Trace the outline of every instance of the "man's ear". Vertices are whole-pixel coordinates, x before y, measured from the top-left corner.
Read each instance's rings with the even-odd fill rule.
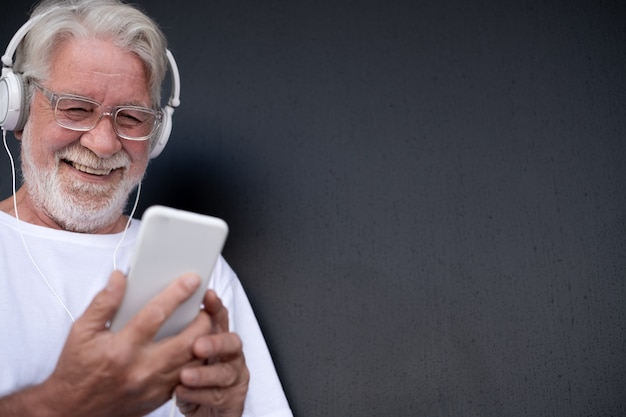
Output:
[[[18,130],[20,131],[14,131],[14,135],[17,140],[21,140],[23,135],[23,130]]]

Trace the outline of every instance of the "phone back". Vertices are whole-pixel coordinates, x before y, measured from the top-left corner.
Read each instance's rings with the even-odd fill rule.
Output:
[[[111,324],[111,331],[118,331],[152,298],[167,287],[172,281],[186,273],[193,272],[201,277],[202,283],[199,289],[185,302],[178,307],[173,314],[164,324],[156,335],[155,340],[174,335],[184,328],[198,313],[214,266],[221,252],[228,233],[228,226],[223,220],[218,218],[162,206],[152,206],[146,210],[143,216],[136,246],[131,261],[126,292],[121,306]]]

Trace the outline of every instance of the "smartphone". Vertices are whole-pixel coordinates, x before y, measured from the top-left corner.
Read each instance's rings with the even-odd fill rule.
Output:
[[[209,285],[209,281],[216,262],[222,250],[228,234],[228,227],[224,220],[214,217],[163,206],[151,206],[144,212],[135,248],[131,258],[130,268],[127,277],[127,288],[121,305],[110,325],[110,330],[114,332],[119,331],[151,299],[163,290],[175,279],[186,273],[193,272],[201,277],[202,282],[199,288],[190,298],[180,305],[162,326],[155,337],[157,340],[177,334],[196,317],[201,307],[203,297]]]

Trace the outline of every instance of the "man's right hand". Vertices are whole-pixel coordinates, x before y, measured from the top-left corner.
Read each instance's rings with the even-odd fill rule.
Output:
[[[154,343],[153,339],[160,327],[179,305],[189,297],[200,284],[200,278],[192,274],[181,277],[153,299],[119,332],[113,334],[107,327],[121,303],[126,286],[126,279],[121,272],[115,271],[111,276],[107,287],[98,293],[84,313],[73,325],[52,375],[43,383],[21,392],[0,399],[0,414],[4,416],[103,416],[129,417],[145,415],[170,399],[174,388],[179,382],[180,370],[194,360],[193,343],[198,336],[209,333],[211,324],[207,314],[201,311],[195,320],[178,335]]]

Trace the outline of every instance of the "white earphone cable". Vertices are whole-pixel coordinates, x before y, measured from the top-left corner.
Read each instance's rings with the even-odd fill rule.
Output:
[[[173,392],[171,400],[172,402],[170,409],[169,417],[174,417],[175,415],[177,406],[176,405],[177,400],[176,398],[176,394],[177,393]]]
[[[135,201],[133,207],[129,216],[120,241],[117,245],[114,251],[113,256],[113,269],[117,271],[117,255],[118,251],[125,239],[126,235],[132,221],[133,216],[138,206],[142,183],[140,182],[138,183]]]
[[[13,202],[17,227],[25,250],[31,262],[39,274],[50,291],[62,306],[72,322],[76,321],[74,317],[67,306],[51,285],[35,261],[28,247],[22,229],[17,206],[16,189],[16,173],[14,160],[7,143],[6,138],[6,130],[3,129],[3,143],[6,151],[9,157],[12,173],[12,182]]]

